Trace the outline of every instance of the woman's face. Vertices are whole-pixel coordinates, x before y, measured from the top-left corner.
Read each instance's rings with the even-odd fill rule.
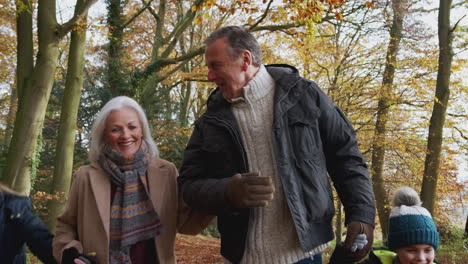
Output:
[[[400,248],[395,251],[397,254],[401,264],[430,264],[434,261],[435,253],[434,249],[432,245],[424,244],[416,244]]]
[[[122,108],[117,110],[113,110],[109,115],[106,120],[104,132],[104,141],[109,144],[126,158],[132,158],[140,147],[143,135],[142,130],[142,126],[136,111],[130,108]]]

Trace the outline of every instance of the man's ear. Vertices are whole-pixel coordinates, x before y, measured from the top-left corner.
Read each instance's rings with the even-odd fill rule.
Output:
[[[245,71],[252,65],[253,61],[252,55],[250,51],[246,50],[244,50],[241,55],[242,61],[242,69]]]

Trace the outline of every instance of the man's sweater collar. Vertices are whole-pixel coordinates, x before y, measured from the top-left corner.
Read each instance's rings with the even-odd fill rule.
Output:
[[[255,102],[269,94],[274,92],[275,83],[273,79],[266,69],[264,65],[261,65],[258,71],[255,75],[243,88],[243,97],[234,98],[228,101],[231,103],[242,102],[246,101],[251,103]]]

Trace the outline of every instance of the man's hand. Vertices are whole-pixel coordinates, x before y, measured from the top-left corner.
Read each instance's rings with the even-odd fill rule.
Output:
[[[344,250],[347,258],[351,261],[356,262],[361,260],[365,258],[372,246],[373,240],[373,235],[374,227],[369,224],[361,222],[353,221],[348,224],[347,229],[347,234],[346,239],[344,245]]]
[[[274,186],[270,177],[265,177],[261,176],[256,172],[249,172],[251,173],[236,174],[232,176],[230,181],[227,186],[226,193],[226,197],[229,202],[236,208],[246,208],[263,207],[267,205],[269,201],[273,200],[275,190]]]

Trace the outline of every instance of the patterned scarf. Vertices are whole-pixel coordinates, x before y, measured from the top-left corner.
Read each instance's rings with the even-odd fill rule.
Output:
[[[144,141],[132,159],[126,159],[120,153],[110,146],[106,145],[99,159],[99,163],[111,176],[111,182],[116,186],[114,197],[111,205],[110,234],[110,263],[131,263],[130,256],[130,246],[138,242],[150,239],[160,234],[162,226],[159,217],[152,204],[147,190],[140,177],[146,174],[147,168],[151,158]],[[145,181],[147,177],[142,177]]]

